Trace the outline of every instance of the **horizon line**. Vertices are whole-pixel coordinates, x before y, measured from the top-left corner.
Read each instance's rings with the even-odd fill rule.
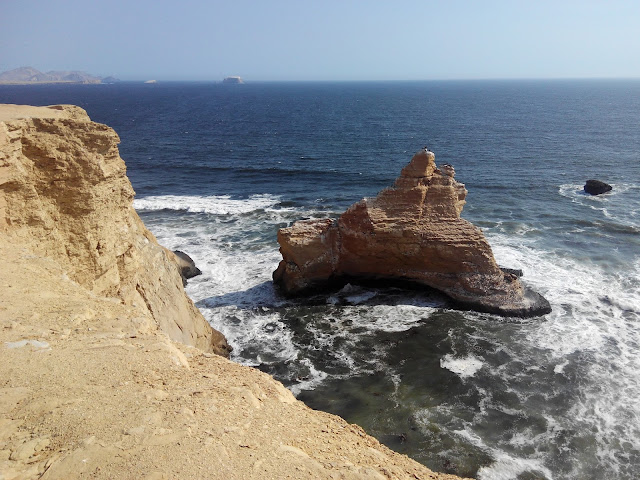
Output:
[[[468,78],[442,78],[420,79],[281,79],[275,80],[253,79],[247,79],[247,77],[240,76],[245,84],[250,83],[384,83],[407,82],[425,82],[490,81],[547,81],[570,80],[640,80],[640,76],[603,76],[575,77],[571,76],[561,77],[490,77]],[[224,77],[220,79],[153,79],[153,77],[147,77],[143,79],[128,79],[118,80],[121,82],[145,82],[150,80],[154,80],[158,83],[163,82],[205,82],[222,83]]]

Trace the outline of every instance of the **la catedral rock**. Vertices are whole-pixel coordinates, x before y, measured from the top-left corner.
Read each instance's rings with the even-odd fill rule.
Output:
[[[278,230],[278,240],[283,258],[273,276],[274,282],[288,295],[303,294],[346,279],[411,281],[443,292],[460,307],[507,316],[534,316],[551,312],[550,305],[543,297],[524,286],[514,273],[502,270],[497,264],[490,247],[481,230],[460,217],[467,193],[465,186],[454,179],[455,171],[451,165],[436,166],[434,154],[425,148],[414,155],[393,186],[380,192],[377,197],[364,199],[354,204],[335,221],[330,219],[297,221],[292,226]]]

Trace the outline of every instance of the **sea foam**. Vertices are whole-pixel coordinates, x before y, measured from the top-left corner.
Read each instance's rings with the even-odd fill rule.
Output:
[[[451,355],[448,354],[443,357],[440,362],[441,367],[447,369],[456,374],[461,378],[473,377],[483,366],[483,362],[475,356],[469,356],[462,358],[455,358]]]
[[[230,196],[226,195],[210,196],[178,196],[174,195],[152,196],[148,196],[134,200],[134,208],[147,211],[168,210],[184,211],[194,213],[208,213],[216,215],[230,215],[247,213],[252,211],[274,207],[279,203],[280,197],[267,194],[253,195],[246,199],[234,199]]]
[[[496,401],[494,389],[478,388],[481,401],[477,420],[479,427],[492,410],[516,418],[533,414],[525,409],[531,395],[540,395],[550,403],[566,394],[563,384],[572,383],[577,371],[583,377],[579,396],[573,399],[567,411],[544,411],[544,407],[534,407],[547,426],[544,432],[516,431],[503,441],[478,440],[473,424],[457,430],[459,438],[487,451],[495,461],[478,472],[479,479],[508,479],[530,471],[552,478],[544,451],[559,442],[558,432],[593,432],[584,442],[594,442],[595,448],[590,452],[607,471],[621,471],[616,455],[632,455],[640,446],[640,410],[634,400],[640,397],[638,346],[640,342],[640,258],[631,258],[625,272],[608,271],[603,265],[555,247],[544,247],[539,240],[546,234],[527,225],[510,227],[506,235],[504,222],[485,231],[499,264],[525,270],[523,281],[551,301],[553,312],[545,317],[511,324],[484,314],[465,313],[468,322],[478,327],[475,340],[494,345],[495,351],[451,352],[440,357],[440,366],[456,374],[466,384],[477,382],[499,385],[515,394],[520,405],[509,406]],[[322,319],[308,320],[303,313],[296,319],[297,304],[280,297],[273,287],[270,276],[280,260],[275,235],[277,228],[299,218],[325,215],[322,211],[281,208],[279,196],[256,195],[241,200],[227,197],[148,197],[136,201],[136,207],[143,211],[167,209],[184,216],[148,224],[162,245],[189,253],[204,274],[189,280],[187,290],[210,323],[228,337],[236,361],[266,369],[274,368],[295,394],[315,388],[330,379],[375,375],[382,369],[401,384],[402,380],[392,369],[384,370],[387,346],[374,344],[375,332],[404,332],[427,321],[430,315],[443,309],[443,305],[408,293],[388,304],[379,289],[351,285],[329,297],[322,307],[316,307]],[[185,217],[199,211],[208,214],[206,223]],[[501,330],[512,332],[510,338],[501,338]],[[545,370],[557,377],[550,384]],[[299,321],[305,327],[298,331],[293,326]],[[374,345],[364,356],[363,345]],[[316,361],[320,356],[329,368]]]

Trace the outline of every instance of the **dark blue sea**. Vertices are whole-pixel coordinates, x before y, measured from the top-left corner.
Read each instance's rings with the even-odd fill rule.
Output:
[[[202,83],[18,86],[0,86],[0,102],[41,105],[69,103],[84,107],[95,121],[111,125],[121,137],[120,150],[137,195],[134,205],[149,228],[163,245],[189,253],[204,273],[191,280],[186,290],[214,327],[224,332],[234,348],[232,359],[271,373],[311,407],[339,414],[390,446],[435,470],[488,479],[635,479],[640,477],[640,81],[611,80],[567,81],[495,81],[392,83],[268,83],[237,85]],[[435,152],[437,163],[450,162],[469,192],[462,216],[482,228],[500,265],[524,270],[523,281],[544,295],[553,305],[551,315],[523,320],[451,310],[446,302],[420,292],[349,285],[339,291],[305,300],[285,300],[275,292],[269,279],[279,260],[276,230],[300,218],[336,217],[349,205],[390,185],[413,154],[425,145]],[[590,177],[613,184],[613,192],[592,198],[581,189]]]

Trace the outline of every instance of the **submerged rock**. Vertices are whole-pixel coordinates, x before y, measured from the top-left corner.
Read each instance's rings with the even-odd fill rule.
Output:
[[[586,183],[584,187],[584,191],[592,195],[597,195],[605,193],[612,190],[612,186],[604,182],[597,180],[590,179],[586,181]]]
[[[534,316],[551,312],[550,305],[543,297],[522,285],[515,274],[500,269],[481,230],[460,217],[467,193],[465,186],[454,179],[455,171],[450,164],[437,169],[434,154],[425,148],[417,153],[403,170],[393,186],[380,192],[376,198],[362,200],[354,204],[335,221],[330,219],[298,221],[290,227],[278,230],[278,240],[283,258],[273,276],[274,282],[288,295],[303,294],[347,279],[378,280],[407,280],[439,290],[451,298],[461,308],[512,316]]]

